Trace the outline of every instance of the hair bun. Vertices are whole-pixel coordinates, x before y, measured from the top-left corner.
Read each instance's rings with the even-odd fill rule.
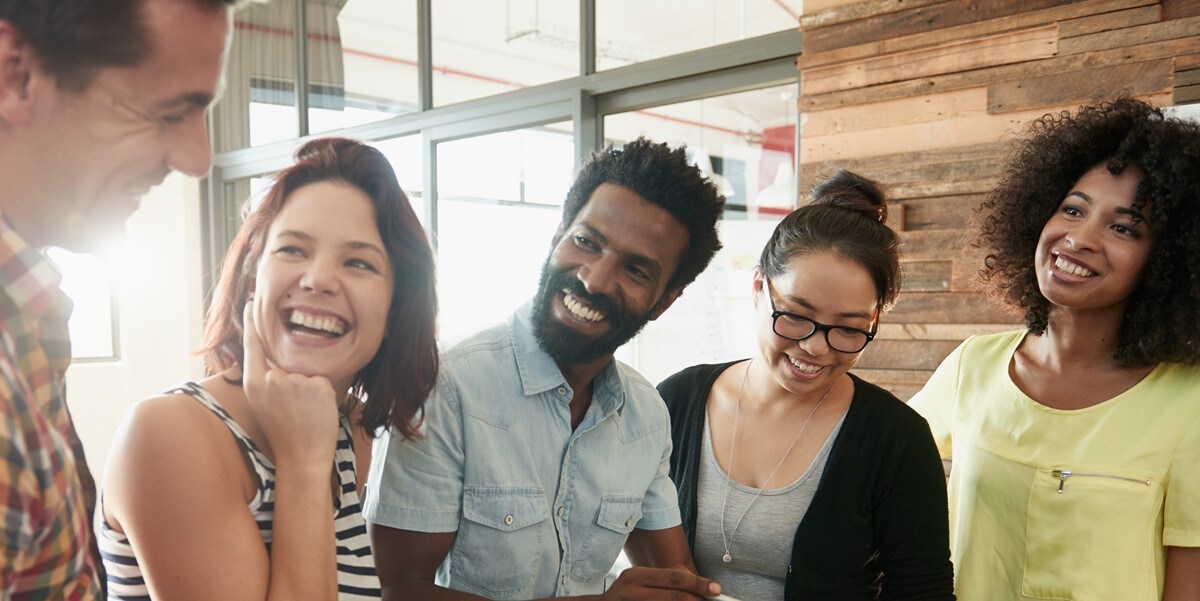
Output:
[[[851,210],[881,224],[886,224],[888,213],[885,191],[880,183],[845,169],[839,169],[836,173],[815,185],[809,193],[810,205],[826,205]]]

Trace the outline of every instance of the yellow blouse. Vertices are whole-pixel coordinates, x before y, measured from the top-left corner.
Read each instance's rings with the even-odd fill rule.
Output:
[[[1098,405],[1079,410],[1057,410],[1035,402],[1018,389],[1008,374],[1012,355],[1025,334],[1024,330],[969,338],[946,359],[910,404],[927,419],[943,457],[954,459],[949,485],[952,554],[958,599],[996,601],[1042,599],[1149,601],[1161,599],[1164,573],[1164,546],[1200,547],[1200,367],[1162,363],[1131,389]]]

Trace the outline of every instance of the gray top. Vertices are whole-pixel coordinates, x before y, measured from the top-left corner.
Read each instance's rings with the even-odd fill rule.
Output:
[[[724,563],[721,556],[725,553],[721,530],[721,514],[726,485],[726,475],[719,465],[714,454],[707,415],[704,424],[703,453],[698,480],[698,515],[695,540],[694,559],[700,574],[719,582],[726,593],[742,601],[770,601],[783,599],[785,580],[791,555],[794,535],[810,504],[820,482],[832,444],[845,418],[844,414],[831,432],[808,469],[794,482],[782,488],[766,489],[754,500],[757,490],[730,479],[725,519],[725,536],[727,541],[741,515],[746,512],[737,528],[736,537],[730,543],[731,563]],[[752,500],[754,504],[746,511]]]

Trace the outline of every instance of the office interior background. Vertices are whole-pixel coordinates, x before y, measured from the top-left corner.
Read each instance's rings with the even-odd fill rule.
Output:
[[[916,391],[944,356],[968,335],[1012,328],[1016,318],[986,301],[970,281],[979,258],[964,254],[960,241],[972,208],[994,183],[1012,140],[1029,119],[1125,91],[1195,119],[1200,93],[1200,3],[1184,0],[997,1],[917,0],[906,3],[844,0],[271,0],[239,12],[222,97],[210,114],[215,169],[202,181],[174,175],[147,197],[128,225],[128,237],[99,258],[51,251],[66,275],[64,287],[77,304],[71,324],[76,362],[67,374],[71,406],[91,463],[100,470],[120,420],[133,402],[204,374],[193,352],[199,345],[206,295],[239,222],[240,208],[268,189],[273,172],[290,164],[294,149],[311,137],[337,135],[369,141],[388,156],[437,250],[441,340],[445,344],[503,319],[532,295],[575,170],[592,151],[641,136],[686,146],[693,161],[721,187],[729,201],[720,229],[725,248],[673,308],[617,353],[654,383],[684,366],[748,356],[755,346],[750,274],[763,244],[777,221],[801,202],[814,180],[842,165],[884,182],[892,190],[892,225],[904,239],[905,292],[855,371],[906,398]]]

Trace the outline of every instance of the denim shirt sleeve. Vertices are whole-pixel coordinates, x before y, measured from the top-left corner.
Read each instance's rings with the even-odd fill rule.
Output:
[[[439,376],[438,384],[425,405],[425,414],[420,429],[421,438],[404,439],[392,431],[375,442],[372,464],[367,482],[368,496],[363,508],[367,521],[394,528],[422,532],[453,532],[458,530],[461,513],[464,467],[462,410],[453,382],[445,369]]]
[[[636,527],[642,530],[659,530],[671,528],[681,524],[677,491],[669,476],[670,460],[672,449],[671,431],[669,427],[664,427],[656,434],[663,438],[663,448],[658,467],[658,472],[646,493],[642,506],[643,514]]]

